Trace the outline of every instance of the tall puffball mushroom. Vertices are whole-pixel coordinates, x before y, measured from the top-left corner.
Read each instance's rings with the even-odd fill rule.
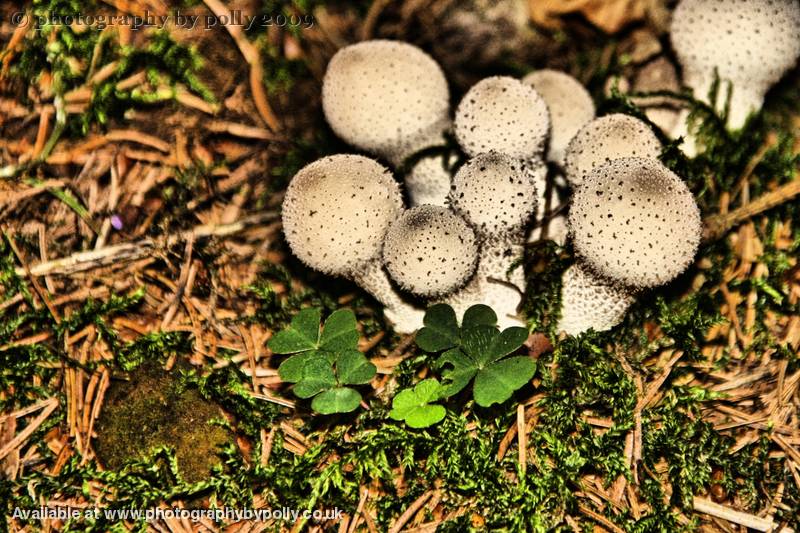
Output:
[[[634,300],[633,291],[625,287],[606,280],[593,273],[584,265],[579,262],[568,268],[562,277],[562,285],[561,298],[562,302],[561,317],[557,327],[557,331],[563,331],[570,335],[577,335],[591,329],[598,331],[604,331],[612,328],[621,322],[627,310]]]
[[[765,93],[792,68],[800,55],[800,3],[796,0],[681,0],[673,13],[670,34],[672,45],[683,68],[683,83],[694,91],[694,96],[718,109],[724,107],[727,95],[726,82],[731,84],[730,110],[727,119],[729,128],[740,129],[749,115],[762,107]],[[708,97],[716,74],[722,82],[716,102],[709,102]]]
[[[347,46],[339,50],[329,62],[323,81],[322,94],[323,109],[326,119],[336,134],[351,145],[388,159],[396,167],[401,165],[407,157],[430,146],[444,144],[443,133],[450,125],[449,91],[446,79],[439,65],[427,54],[417,47],[404,42],[385,40],[370,40]],[[426,176],[408,183],[408,192],[414,204],[429,200],[432,189],[441,201],[449,188],[450,174],[435,171],[435,167],[418,169]],[[425,186],[423,190],[418,189],[417,183]],[[431,180],[442,182],[431,186]]]
[[[547,169],[541,165],[532,170],[519,160],[498,152],[489,152],[472,158],[460,168],[454,177],[449,199],[451,207],[475,228],[481,242],[481,252],[475,277],[464,289],[446,300],[459,312],[476,303],[483,303],[496,310],[501,327],[521,324],[516,317],[524,284],[524,275],[521,268],[514,269],[509,277],[507,273],[518,259],[522,256],[525,226],[536,210],[536,182]]]
[[[584,178],[594,169],[610,161],[625,157],[657,158],[660,154],[662,147],[658,139],[647,124],[640,120],[628,115],[617,113],[598,118],[585,125],[569,143],[565,159],[566,177],[573,187],[580,185]]]
[[[542,69],[528,74],[521,80],[525,84],[531,85],[544,100],[549,110],[551,129],[547,159],[562,166],[566,148],[570,141],[581,128],[595,117],[595,108],[594,103],[589,93],[579,81],[565,72],[549,69]]]
[[[524,161],[541,156],[550,128],[549,113],[545,101],[531,86],[511,77],[497,76],[483,79],[470,88],[457,107],[454,120],[454,131],[459,144],[467,155],[472,156],[491,151],[495,151]]]
[[[691,192],[682,180],[657,160],[636,157],[617,159],[597,168],[584,178],[573,194],[569,222],[575,250],[588,268],[611,281],[633,288],[649,288],[667,283],[684,271],[693,260],[700,242],[702,227],[699,209]]]
[[[423,312],[404,302],[394,290],[382,267],[381,254],[384,237],[390,225],[402,212],[403,206],[399,187],[389,170],[373,160],[363,156],[339,154],[322,158],[302,168],[291,180],[283,200],[282,219],[285,236],[293,253],[306,265],[325,274],[346,277],[356,282],[386,307],[385,314],[398,332],[407,333],[421,327]]]
[[[384,242],[383,257],[389,274],[403,289],[419,296],[428,298],[450,293],[463,286],[474,272],[478,254],[478,244],[473,230],[462,218],[445,207],[424,205],[407,210],[390,226]]]

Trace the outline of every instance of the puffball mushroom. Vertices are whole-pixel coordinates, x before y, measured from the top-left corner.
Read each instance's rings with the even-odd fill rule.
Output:
[[[668,282],[684,271],[693,260],[701,238],[702,225],[699,209],[691,192],[682,180],[657,160],[636,157],[617,159],[594,169],[574,191],[569,218],[570,230],[576,252],[589,268],[612,281],[631,287],[642,288],[658,286]]]
[[[567,145],[579,130],[583,126],[595,117],[595,108],[594,103],[589,93],[579,81],[565,72],[549,69],[543,69],[529,73],[521,81],[532,86],[544,100],[548,108],[551,122],[551,131],[547,159],[562,166]]]
[[[599,277],[579,262],[567,269],[562,277],[562,286],[561,297],[562,301],[561,318],[557,327],[557,331],[563,331],[570,335],[577,335],[591,329],[599,332],[609,330],[621,322],[627,310],[634,300],[633,293],[630,289]]]
[[[678,93],[680,89],[676,68],[668,58],[662,56],[648,63],[639,69],[633,83],[633,91],[644,93],[649,92],[668,91]],[[646,116],[664,132],[670,134],[674,129],[680,114],[678,102],[668,97],[656,96],[632,97],[633,102],[644,109]]]
[[[428,205],[423,205],[408,210],[391,225],[386,235],[383,251],[384,260],[389,274],[403,289],[422,297],[432,297],[452,292],[464,285],[474,272],[478,251],[476,237],[471,227],[460,217],[445,207]]]
[[[683,83],[692,89],[696,98],[705,101],[718,109],[724,107],[727,93],[725,82],[732,83],[728,126],[733,129],[741,128],[750,114],[762,107],[765,93],[792,68],[800,55],[800,4],[795,0],[682,0],[674,10],[670,33],[672,45],[683,68]],[[722,83],[716,102],[708,102],[708,95],[715,78],[715,71]]]
[[[516,317],[525,280],[521,268],[514,269],[509,280],[507,273],[522,254],[525,226],[536,210],[537,200],[536,181],[543,178],[546,167],[541,164],[532,169],[519,160],[497,152],[489,152],[472,158],[460,168],[454,177],[449,199],[450,205],[476,229],[481,245],[481,252],[475,277],[464,289],[447,300],[458,311],[477,303],[485,303],[496,310],[501,326],[519,325],[520,321]]]
[[[410,204],[414,206],[425,205],[445,205],[447,196],[450,188],[451,174],[448,167],[452,166],[456,158],[454,154],[437,154],[435,155],[425,155],[416,162],[405,176],[405,183],[409,196]]]
[[[545,101],[531,86],[511,77],[497,76],[483,79],[470,88],[457,107],[454,122],[454,131],[459,144],[467,155],[472,156],[491,151],[496,151],[517,159],[526,160],[541,156],[550,128],[549,113]]]
[[[403,206],[400,190],[390,171],[372,159],[363,156],[341,154],[322,158],[302,168],[291,180],[283,200],[282,217],[284,233],[292,252],[306,265],[325,274],[350,278],[371,294],[387,308],[386,316],[395,323],[398,332],[411,332],[421,326],[423,312],[404,302],[393,289],[382,267],[381,254],[384,237],[390,225],[402,212]]]
[[[632,116],[618,113],[598,118],[588,123],[577,133],[568,146],[565,159],[565,169],[567,179],[573,187],[578,186],[593,169],[615,159],[629,157],[657,158],[660,154],[662,147],[658,139],[646,123]]]
[[[388,159],[395,167],[400,166],[407,157],[430,146],[444,144],[442,133],[450,127],[449,91],[446,79],[439,65],[427,54],[417,47],[404,42],[385,40],[370,40],[347,46],[339,50],[329,62],[323,81],[322,94],[323,110],[327,121],[338,136],[353,146]],[[445,190],[449,187],[449,174],[433,173],[418,183],[431,187],[430,180],[441,180],[436,186]],[[425,191],[417,193],[417,186],[412,182],[408,188],[413,204],[427,199]]]

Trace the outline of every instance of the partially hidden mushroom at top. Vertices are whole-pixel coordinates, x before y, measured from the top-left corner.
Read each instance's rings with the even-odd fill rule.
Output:
[[[463,286],[473,274],[478,256],[478,246],[474,231],[462,218],[445,207],[428,205],[423,205],[406,210],[390,227],[385,238],[383,257],[390,276],[405,290],[421,297],[429,298],[450,293]]]
[[[292,252],[306,265],[325,274],[345,277],[354,281],[385,306],[385,314],[399,332],[412,332],[421,325],[423,312],[404,301],[394,289],[384,270],[381,255],[384,239],[390,224],[402,214],[403,204],[399,186],[388,169],[371,159],[363,156],[339,154],[322,158],[302,168],[292,179],[285,194],[282,211],[283,230]]]
[[[489,152],[472,158],[460,168],[454,177],[449,199],[451,207],[474,227],[480,241],[480,256],[475,277],[464,289],[446,299],[458,312],[476,303],[484,303],[496,310],[501,326],[519,325],[521,321],[517,317],[517,311],[524,288],[524,276],[521,266],[514,268],[509,276],[508,272],[522,256],[525,228],[536,209],[536,175],[547,171],[542,164],[533,169],[518,159],[496,152]]]
[[[454,131],[459,144],[467,155],[472,156],[491,151],[495,151],[525,161],[534,158],[541,158],[550,129],[549,113],[545,101],[531,86],[511,77],[497,76],[483,79],[469,89],[457,107],[454,120]]]
[[[562,326],[576,332],[581,327],[599,330],[612,328],[624,315],[623,308],[632,301],[631,296],[636,291],[665,284],[677,277],[692,263],[700,242],[702,227],[699,209],[691,192],[681,179],[657,160],[633,157],[617,159],[596,168],[588,174],[574,192],[569,221],[574,248],[581,264],[578,269],[564,276]],[[604,294],[606,299],[596,299],[598,306],[590,308],[575,301],[582,294]]]
[[[549,161],[562,165],[567,146],[570,141],[581,128],[595,117],[595,107],[591,96],[579,81],[565,72],[549,69],[543,69],[529,73],[521,81],[532,86],[545,101],[549,111],[551,126],[547,157]]]
[[[427,54],[417,47],[404,42],[385,40],[370,40],[347,46],[339,50],[329,62],[323,82],[322,95],[323,110],[327,121],[336,134],[351,145],[384,158],[397,168],[411,155],[426,148],[444,144],[443,132],[450,128],[449,90],[446,79],[439,65]],[[436,173],[436,167],[423,167],[417,171],[426,174],[424,179],[411,180],[407,186],[413,205],[437,199],[442,202],[449,185],[449,174]],[[425,186],[419,190],[415,183]]]
[[[694,91],[694,97],[705,102],[720,111],[725,107],[729,86],[731,91],[727,125],[732,129],[740,129],[750,114],[761,109],[766,92],[793,67],[800,55],[800,4],[796,0],[682,0],[673,12],[670,33],[672,45],[683,68],[683,83]],[[716,76],[722,82],[715,101],[708,100]],[[677,134],[686,134],[687,110],[678,125]],[[694,138],[689,138],[686,149],[691,156],[696,152]]]
[[[627,157],[658,158],[662,149],[660,141],[646,123],[634,117],[619,113],[615,113],[598,118],[585,125],[572,139],[567,149],[565,160],[566,177],[573,187],[580,185],[586,175],[596,168],[616,159]]]

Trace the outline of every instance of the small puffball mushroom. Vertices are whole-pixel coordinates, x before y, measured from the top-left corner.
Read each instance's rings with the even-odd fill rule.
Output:
[[[730,82],[732,86],[728,126],[734,129],[741,128],[749,114],[762,108],[765,93],[792,68],[800,55],[800,3],[796,0],[682,0],[673,12],[670,35],[673,47],[683,68],[683,82],[694,91],[694,96],[720,109],[724,106],[727,93],[725,82]],[[708,95],[715,77],[715,71],[722,83],[716,102],[708,102]]]
[[[524,275],[521,268],[515,268],[509,277],[508,272],[522,254],[525,226],[536,211],[537,201],[536,181],[544,179],[546,168],[542,163],[535,166],[526,165],[518,160],[497,152],[490,152],[476,156],[463,165],[454,177],[449,201],[454,210],[474,226],[481,242],[481,250],[477,271],[471,282],[461,291],[446,299],[459,313],[477,302],[492,306],[498,314],[500,326],[518,325],[522,324],[516,317],[524,284]]]
[[[595,117],[595,108],[593,100],[588,92],[579,81],[565,72],[549,69],[545,69],[529,73],[522,79],[523,83],[530,85],[540,94],[545,101],[549,110],[551,125],[551,131],[547,159],[562,166],[563,160],[568,143],[581,128]]]
[[[456,156],[452,154],[437,154],[435,155],[424,155],[412,167],[405,176],[405,183],[411,206],[427,205],[439,205],[444,206],[450,189],[451,175],[449,169],[455,162]]]
[[[384,238],[390,225],[401,213],[403,206],[399,186],[387,169],[375,161],[364,156],[340,154],[322,158],[302,168],[291,180],[283,200],[282,221],[286,239],[293,253],[306,265],[325,274],[348,277],[360,285],[382,303],[396,316],[402,319],[403,323],[394,322],[399,332],[413,332],[417,324],[421,324],[422,312],[405,303],[392,289],[383,269],[380,256]]]
[[[677,73],[675,67],[667,57],[663,56],[649,62],[638,70],[633,85],[633,91],[642,93],[663,91],[680,92],[680,87]],[[680,103],[667,97],[655,96],[651,97],[632,97],[633,102],[644,109],[646,116],[664,132],[668,134],[672,132],[676,125],[679,115]]]
[[[462,218],[445,207],[424,205],[407,210],[390,227],[386,235],[383,251],[384,260],[389,274],[403,289],[422,297],[432,297],[451,292],[463,286],[474,272],[477,258],[478,247],[474,231]]]
[[[694,258],[700,241],[702,226],[699,210],[692,193],[681,179],[657,160],[641,158],[622,158],[610,162],[593,170],[574,191],[569,218],[570,230],[576,252],[593,271],[615,282],[638,288],[653,287],[669,282],[685,270]]]
[[[627,310],[634,301],[633,294],[630,289],[608,281],[596,275],[580,263],[576,263],[566,270],[562,277],[562,286],[561,297],[562,301],[561,318],[557,327],[557,331],[563,331],[570,335],[577,335],[592,329],[599,332],[609,330],[621,322]]]
[[[573,187],[579,185],[587,174],[595,168],[615,159],[634,156],[649,158],[657,158],[660,154],[662,147],[658,139],[647,124],[632,116],[617,113],[598,118],[585,125],[575,136],[569,144],[565,159],[566,177]]]
[[[536,209],[536,184],[525,164],[506,155],[496,152],[489,152],[475,157],[466,162],[454,176],[449,198],[451,206],[475,227],[480,235],[495,236],[513,233],[524,227]]]
[[[336,134],[351,145],[399,163],[412,152],[437,143],[443,130],[449,126],[449,94],[447,82],[439,65],[427,54],[417,47],[404,42],[384,40],[370,40],[344,47],[335,54],[328,65],[323,82],[322,101],[326,119]]]
[[[471,87],[459,104],[455,114],[454,127],[456,137],[464,152],[471,156],[490,151],[496,151],[518,159],[527,160],[541,155],[550,129],[549,113],[545,101],[531,86],[511,77],[497,76],[484,79]]]

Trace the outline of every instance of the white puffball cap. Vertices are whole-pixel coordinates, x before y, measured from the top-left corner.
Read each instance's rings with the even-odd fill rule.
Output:
[[[307,265],[326,274],[349,275],[365,263],[379,256],[386,231],[402,210],[403,204],[399,187],[388,169],[371,159],[363,156],[339,154],[322,158],[304,167],[292,178],[284,197],[282,215],[284,233],[293,253]]]
[[[549,69],[544,69],[528,73],[521,82],[531,85],[542,97],[548,106],[551,123],[551,131],[547,159],[555,163],[562,164],[566,149],[570,141],[580,129],[584,125],[595,117],[595,105],[589,93],[579,81],[565,72]]]
[[[464,164],[454,176],[448,200],[453,209],[474,226],[482,235],[497,235],[506,233],[522,228],[536,211],[537,197],[535,174],[521,161],[497,152],[490,152],[475,156]]]
[[[608,281],[596,275],[580,263],[576,263],[564,272],[562,279],[561,298],[562,302],[561,317],[556,330],[565,332],[569,335],[577,335],[592,329],[599,332],[609,330],[621,322],[634,299],[632,292],[627,288]]]
[[[387,157],[406,152],[407,148],[420,143],[422,139],[438,134],[449,119],[449,89],[444,75],[438,64],[427,54],[417,47],[404,42],[385,40],[370,40],[344,47],[335,54],[328,65],[323,82],[322,103],[326,119],[336,134],[351,145]]]
[[[662,147],[660,142],[649,126],[644,122],[634,117],[619,113],[599,117],[585,125],[574,137],[568,145],[565,160],[566,177],[573,187],[579,185],[586,175],[595,168],[615,159],[629,157],[657,158],[660,154]]]
[[[545,101],[531,86],[511,77],[497,76],[483,79],[470,88],[459,104],[455,114],[454,129],[458,141],[464,152],[471,156],[493,150],[520,159],[528,159],[542,154],[550,127],[549,113]]]
[[[716,70],[721,80],[732,81],[734,85],[753,87],[762,95],[795,64],[800,53],[800,4],[795,0],[682,0],[673,12],[670,35],[673,47],[684,69],[684,75],[692,88],[701,79],[711,81]],[[695,94],[699,98],[705,99],[707,94]]]
[[[389,274],[403,289],[420,296],[436,296],[450,292],[462,286],[473,273],[476,265],[478,248],[474,232],[462,218],[445,207],[428,205],[423,205],[405,211],[390,227],[386,235],[383,251],[384,260]]]
[[[693,260],[701,238],[702,224],[698,207],[691,192],[681,179],[657,160],[641,158],[621,158],[597,168],[589,174],[574,192],[569,217],[570,230],[576,252],[595,272],[614,281],[633,287],[652,287],[667,283],[684,271]]]

